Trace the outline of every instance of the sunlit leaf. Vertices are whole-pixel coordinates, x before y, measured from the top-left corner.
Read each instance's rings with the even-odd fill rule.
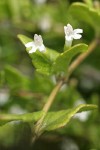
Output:
[[[85,0],[85,2],[89,7],[93,7],[93,3],[92,0]]]
[[[87,50],[88,46],[85,44],[79,44],[77,45],[76,45],[72,47],[68,50],[60,54],[57,58],[53,65],[53,71],[56,72],[63,71],[67,71],[69,65],[73,57],[77,54],[81,52],[85,52]]]
[[[37,50],[35,50],[37,51],[33,53],[29,53],[30,48],[26,48],[26,49],[28,53],[32,59],[32,62],[38,72],[40,72],[40,73],[48,75],[52,73],[52,69],[50,68],[52,68],[52,64],[55,59],[59,56],[59,53],[53,50],[51,50],[47,48],[46,47],[46,52],[43,52],[43,53]],[[23,35],[18,35],[18,37],[22,42],[24,45],[29,42],[32,42],[33,40]]]
[[[97,10],[87,6],[88,5],[86,5],[82,3],[73,3],[70,8],[69,11],[70,15],[71,13],[74,18],[82,21],[88,23],[93,26],[96,31],[100,31],[100,11],[97,11]]]
[[[21,115],[17,114],[0,114],[0,125],[3,125],[9,122],[14,121],[20,121],[29,123],[33,123],[37,121],[41,118],[44,113],[45,112],[39,111],[41,112],[36,112],[24,114],[19,114]]]
[[[34,40],[24,35],[20,34],[19,33],[18,37],[24,45],[28,43],[28,42],[32,42]]]
[[[76,107],[71,109],[64,110],[53,112],[48,112],[46,116],[42,125],[41,130],[44,130],[42,131],[46,130],[48,131],[53,130],[66,126],[71,119],[76,113],[84,111],[92,110],[98,108],[96,107],[98,106],[94,105],[83,104]]]

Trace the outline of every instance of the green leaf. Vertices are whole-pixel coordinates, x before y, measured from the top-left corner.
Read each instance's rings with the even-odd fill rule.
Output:
[[[72,47],[68,50],[60,54],[57,58],[53,65],[53,71],[56,72],[63,71],[67,71],[68,69],[68,67],[73,57],[77,54],[81,52],[85,52],[87,50],[88,46],[85,44],[80,44],[76,45]]]
[[[32,59],[32,62],[36,69],[36,71],[38,71],[40,73],[48,75],[52,74],[52,65],[53,63],[59,55],[59,53],[53,50],[46,48],[46,52],[42,53],[39,51],[38,50],[34,53],[30,54]]]
[[[97,106],[95,105],[81,104],[83,105],[80,105],[75,108],[64,110],[59,111],[55,112],[48,112],[45,118],[44,117],[44,121],[41,127],[42,132],[43,131],[46,130],[48,131],[53,130],[66,126],[71,119],[76,113],[84,111],[92,110],[97,108]]]
[[[14,121],[20,121],[30,123],[34,123],[40,119],[44,113],[45,112],[40,111],[38,112],[36,112],[24,114],[19,114],[21,115],[17,114],[0,114],[0,125],[3,125],[9,122]]]
[[[18,37],[20,40],[24,45],[28,43],[28,42],[32,42],[33,40],[30,38],[24,35],[20,34],[18,34]]]
[[[47,58],[53,62],[56,60],[56,58],[61,54],[56,51],[48,48],[46,48],[46,50],[45,54]]]
[[[36,52],[29,54],[29,52],[30,48],[28,48],[26,49],[31,58],[32,58],[32,62],[38,72],[40,72],[40,73],[48,75],[52,73],[52,69],[51,69],[53,61],[59,56],[59,53],[54,50],[53,50],[46,48],[46,52],[41,52],[37,50],[36,51]],[[29,42],[32,42],[33,40],[23,35],[18,35],[18,37],[22,42],[24,45]]]
[[[49,74],[51,69],[51,64],[50,60],[47,59],[47,57],[45,57],[44,53],[42,53],[37,50],[36,52],[29,54],[29,52],[30,48],[26,48],[26,50],[32,59],[32,62],[35,67],[37,71],[43,74]],[[24,45],[28,43],[28,42],[32,42],[33,40],[24,35],[19,34],[18,37]]]
[[[66,110],[63,110],[55,112],[48,112],[42,124],[41,129],[42,130],[44,131],[45,130],[49,131],[52,130],[66,126],[67,124],[76,113],[79,112],[90,110],[96,109],[98,107],[95,105],[87,105],[84,104],[80,105],[75,108],[70,109]],[[38,111],[40,112],[36,112],[24,114],[0,114],[0,125],[3,125],[9,122],[14,121],[19,121],[28,123],[33,126],[33,124],[37,122],[44,114],[44,112],[42,111]]]
[[[96,31],[100,31],[100,11],[98,11],[90,7],[89,7],[86,5],[82,3],[73,3],[70,8],[69,11],[69,12],[73,17],[77,19],[85,22],[88,23],[93,26]]]
[[[79,44],[77,45],[72,47],[68,50],[63,53],[61,53],[61,54],[53,50],[51,50],[47,48],[46,47],[46,52],[42,53],[41,52],[37,50],[36,52],[29,54],[30,56],[32,58],[32,62],[34,65],[37,71],[43,74],[49,75],[54,73],[58,73],[64,71],[66,71],[68,68],[70,62],[74,56],[80,52],[83,52],[87,50],[87,45],[85,44]],[[25,44],[29,42],[30,39],[23,35],[18,35],[19,39]],[[30,48],[26,49],[28,53],[29,53],[29,49]]]
[[[48,75],[51,73],[51,69],[52,63],[49,59],[46,58],[48,57],[44,57],[46,56],[42,53],[38,51],[34,52],[36,53],[31,54],[32,60],[33,65],[35,66],[37,72],[38,71],[40,73]]]
[[[20,73],[22,72],[20,72],[16,69],[15,68],[8,65],[6,66],[4,72],[5,70],[5,78],[7,83],[11,89],[17,90],[17,89],[19,90],[24,89],[22,90],[28,89],[29,84],[29,80],[28,77],[27,77],[22,74]]]
[[[85,0],[85,2],[89,7],[93,7],[93,3],[92,0]]]

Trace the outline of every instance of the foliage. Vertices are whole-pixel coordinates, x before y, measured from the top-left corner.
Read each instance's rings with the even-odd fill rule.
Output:
[[[1,29],[0,36],[0,147],[2,150],[6,148],[22,149],[22,143],[26,143],[28,145],[24,149],[30,149],[30,141],[45,132],[47,136],[61,135],[73,139],[78,145],[79,149],[100,149],[99,139],[100,133],[99,120],[99,111],[96,111],[99,105],[100,83],[99,61],[100,53],[98,43],[100,36],[100,19],[99,0],[96,4],[91,0],[80,2],[71,3],[70,1],[61,0],[55,1],[48,1],[39,3],[39,1],[21,0],[22,1],[12,0],[0,2],[0,25]],[[75,28],[77,27],[83,29],[82,39],[73,41],[73,45],[66,48],[66,38],[64,46],[64,34],[63,27],[69,23]],[[35,33],[42,35],[46,51],[42,52],[38,49],[34,52],[30,54],[31,47],[26,47],[26,44],[30,42],[36,42],[32,39]],[[92,49],[91,42],[92,40],[97,42],[93,48],[96,50],[81,63],[80,55],[88,54],[88,50]],[[79,62],[78,65],[74,68],[75,72],[70,72],[71,65],[74,63]],[[51,99],[53,100],[48,108],[46,107]],[[82,114],[86,116],[85,120]],[[85,148],[82,144],[85,143]],[[7,139],[8,135],[10,139]],[[82,141],[78,140],[82,138]]]

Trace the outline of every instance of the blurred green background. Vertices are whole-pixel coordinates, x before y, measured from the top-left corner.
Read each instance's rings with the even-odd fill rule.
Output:
[[[18,34],[24,34],[32,38],[35,33],[42,35],[44,43],[47,47],[52,48],[60,52],[62,52],[64,44],[64,33],[63,28],[68,22],[75,28],[82,28],[84,32],[83,34],[83,38],[79,40],[73,42],[73,45],[82,42],[89,44],[95,38],[95,33],[93,27],[89,24],[83,21],[78,21],[78,19],[72,16],[68,11],[70,6],[73,2],[81,2],[83,1],[67,0],[1,0],[0,3],[0,112],[7,113],[20,113],[18,114],[41,110],[48,96],[55,84],[54,77],[44,77],[43,75],[35,73],[31,60],[27,54],[24,47],[17,37]],[[67,127],[63,129],[57,130],[55,132],[45,133],[37,141],[33,147],[30,147],[30,142],[32,135],[30,127],[26,124],[19,122],[12,122],[0,127],[0,150],[10,150],[16,149],[27,150],[31,149],[40,150],[52,150],[50,149],[59,150],[100,150],[100,119],[99,115],[100,109],[98,111],[92,112],[88,115],[83,120],[79,118],[73,119],[71,123],[69,123]],[[68,108],[79,103],[91,103],[95,104],[100,105],[100,48],[98,45],[93,52],[76,70],[71,77],[69,84],[69,88],[67,85],[61,89],[51,109],[52,110],[59,110]]]

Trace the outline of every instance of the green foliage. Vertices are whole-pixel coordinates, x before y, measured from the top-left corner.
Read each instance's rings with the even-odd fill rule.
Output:
[[[23,89],[24,90],[28,88],[29,84],[29,78],[25,76],[24,77],[22,73],[21,75],[21,72],[16,69],[15,68],[10,66],[6,66],[5,69],[5,79],[9,87],[14,90],[22,90]]]
[[[73,57],[77,54],[82,52],[86,52],[86,51],[88,47],[86,44],[78,44],[72,47],[68,50],[60,54],[57,58],[53,65],[53,68],[54,72],[65,71],[67,72],[68,70],[69,65]]]
[[[1,144],[0,145],[2,145],[0,148],[2,148],[2,150],[3,150],[2,146],[5,147],[5,146],[10,148],[11,150],[11,147],[15,147],[13,148],[17,147],[19,150],[18,145],[22,146],[20,145],[23,143],[21,143],[22,141],[25,145],[25,148],[28,149],[29,149],[29,144],[31,137],[32,133],[31,135],[31,130],[29,125],[27,123],[23,123],[20,121],[14,121],[10,123],[8,123],[6,124],[1,127],[0,128],[0,143],[3,143]]]
[[[41,130],[45,130],[49,131],[57,129],[63,127],[65,127],[75,114],[79,112],[91,110],[95,109],[98,107],[95,105],[87,105],[84,104],[80,105],[75,108],[64,110],[59,111],[55,112],[48,112],[46,116],[42,125]]]
[[[45,78],[42,76],[36,73],[34,73],[34,78],[32,77],[27,76],[22,73],[17,69],[11,66],[7,65],[6,67],[5,65],[5,68],[3,72],[2,77],[4,81],[2,82],[6,82],[7,86],[9,87],[12,92],[13,90],[13,94],[17,92],[26,91],[41,92],[39,91],[46,93],[47,93],[52,89],[54,85],[53,84],[51,80],[50,82],[50,78],[46,77]],[[44,85],[45,82],[45,87]]]
[[[90,24],[92,27],[93,25],[93,27],[97,32],[98,34],[98,30],[100,33],[100,11],[97,10],[93,8],[89,7],[85,4],[81,3],[73,3],[70,8],[69,11],[75,19],[76,17],[77,19]]]
[[[50,51],[48,48],[46,50],[47,52],[42,53],[37,50],[37,51],[31,54],[29,54],[32,59],[32,61],[34,65],[35,66],[37,71],[43,74],[47,74],[48,75],[52,73],[52,61],[60,54],[53,50]],[[19,39],[21,40],[24,45],[29,42],[32,41],[30,42],[34,41],[31,39],[31,40],[27,37],[23,35],[18,35]],[[30,49],[29,48],[25,49],[27,50],[28,53]]]
[[[4,149],[13,149],[9,147],[10,145],[14,149],[20,149],[15,147],[19,145],[23,147],[23,143],[26,143],[28,150],[31,139],[34,135],[34,131],[42,117],[45,116],[43,121],[40,125],[40,132],[51,131],[57,131],[50,135],[53,137],[56,133],[71,139],[78,144],[79,149],[100,149],[99,139],[100,135],[99,118],[99,111],[92,111],[84,122],[79,118],[74,120],[73,118],[75,114],[83,111],[95,110],[99,104],[100,86],[99,70],[96,70],[97,65],[99,69],[99,61],[100,55],[99,46],[95,47],[95,50],[92,55],[88,57],[83,65],[85,64],[87,68],[81,65],[78,68],[70,78],[67,85],[66,82],[58,92],[54,102],[50,109],[46,114],[42,110],[44,104],[47,103],[48,97],[56,84],[62,77],[66,78],[67,76],[69,66],[79,53],[87,52],[88,46],[82,42],[90,43],[94,35],[100,36],[100,6],[92,0],[84,0],[85,3],[73,3],[70,7],[70,1],[61,0],[55,1],[57,0],[50,1],[40,4],[35,0],[32,1],[28,0],[5,0],[0,2],[0,29],[1,27],[0,36],[0,149],[3,150],[2,146],[3,144]],[[64,39],[64,32],[63,28],[68,22],[73,26],[84,30],[82,41],[74,41],[73,46],[65,51],[63,51]],[[46,46],[46,52],[42,53],[38,50],[34,53],[29,53],[30,48],[27,48],[25,53],[24,48],[18,39],[19,38],[24,45],[34,40],[24,35],[33,36],[34,33],[43,35],[44,43]],[[80,105],[78,104],[75,108],[77,102],[81,101],[82,99],[84,104]],[[71,120],[73,119],[72,123],[68,124]],[[60,130],[56,130],[56,129],[63,128]],[[46,133],[47,137],[50,134]],[[24,137],[27,142],[24,142]],[[85,22],[85,25],[81,24]],[[17,66],[15,68],[11,66]]]
[[[49,50],[47,47],[46,52],[42,53],[37,50],[37,51],[31,54],[28,54],[31,56],[32,60],[33,63],[36,68],[37,71],[43,74],[47,74],[48,75],[56,73],[59,73],[64,71],[65,73],[68,69],[68,67],[73,57],[77,54],[81,52],[85,52],[87,50],[88,46],[85,44],[77,44],[66,51],[62,53],[57,53],[57,52],[53,50]],[[32,41],[30,42],[34,41],[31,39],[31,40],[27,37],[23,35],[18,35],[19,39],[21,40],[24,45],[29,42]],[[31,49],[27,48],[27,52],[29,52],[29,50]]]
[[[94,7],[93,6],[92,0],[85,0],[86,4],[90,7]]]
[[[75,108],[70,109],[66,110],[64,110],[53,112],[49,112],[47,113],[41,126],[41,130],[45,131],[46,130],[48,131],[53,130],[66,126],[71,119],[76,113],[84,111],[96,109],[98,107],[95,105],[88,105],[82,104],[84,105],[80,105]],[[19,115],[15,114],[0,114],[0,125],[4,125],[5,124],[12,121],[19,121],[26,122],[32,125],[33,128],[33,124],[39,120],[44,114],[44,112],[40,111],[41,112],[37,112],[24,114]]]
[[[38,112],[23,114],[19,115],[15,114],[0,114],[0,125],[3,125],[9,122],[14,121],[19,121],[26,122],[30,124],[30,123],[34,124],[35,122],[41,118],[44,113],[41,111],[39,112]]]

